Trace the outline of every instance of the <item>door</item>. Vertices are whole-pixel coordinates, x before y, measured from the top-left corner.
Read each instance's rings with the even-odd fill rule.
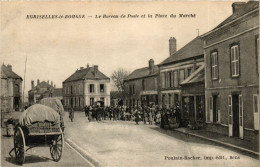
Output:
[[[228,97],[228,117],[229,131],[229,136],[233,136],[233,110],[232,107],[233,109],[232,104],[232,97],[230,94]]]
[[[239,112],[239,95],[232,95],[232,100],[233,116],[233,136],[238,137],[239,137],[239,115],[240,117]]]
[[[189,115],[189,120],[193,122],[195,121],[195,115],[194,100],[194,96],[190,96],[189,99],[188,111]]]
[[[243,138],[243,100],[242,95],[239,95],[239,136],[242,140]]]
[[[214,123],[218,122],[218,114],[217,101],[217,96],[213,96],[213,121]]]
[[[15,111],[19,111],[20,105],[20,97],[14,97],[14,107]]]

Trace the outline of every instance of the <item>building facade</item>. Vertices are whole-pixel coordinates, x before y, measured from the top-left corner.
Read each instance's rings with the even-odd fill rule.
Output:
[[[34,85],[34,80],[31,81],[31,90],[28,91],[28,99],[29,105],[32,105],[40,102],[41,99],[48,97],[56,97],[56,93],[54,96],[53,92],[55,92],[57,88],[55,87],[57,86],[53,85],[53,81],[49,82],[49,79],[46,83],[46,81],[39,82],[41,81],[38,79],[37,80],[37,85]],[[59,96],[61,95],[57,95],[57,97]]]
[[[158,103],[158,85],[157,87],[158,81],[158,66],[154,64],[154,60],[150,59],[147,67],[142,68],[134,70],[131,74],[124,79],[124,84],[126,92],[126,99],[124,103],[128,106],[147,105],[153,104],[157,105]]]
[[[79,69],[69,77],[63,82],[63,92],[64,108],[68,108],[72,107],[76,110],[81,110],[86,106],[93,105],[98,101],[102,101],[106,107],[110,105],[110,78],[105,75],[100,71],[98,70],[98,66],[96,65],[92,67],[87,66],[87,68],[82,67]]]
[[[205,73],[206,115],[206,122],[207,120],[209,130],[243,139],[256,139],[259,132],[259,70],[258,66],[259,48],[259,2],[250,1],[246,3],[232,3],[233,14],[211,31],[203,35],[205,52],[205,60],[206,64]]]
[[[14,72],[12,71],[12,67],[11,65],[7,65],[7,66],[3,64],[1,67],[1,112],[8,112],[6,113],[16,110],[14,111],[19,111],[22,107],[22,83],[23,79],[18,75]]]
[[[198,36],[176,52],[176,40],[173,36],[169,41],[170,50],[170,56],[158,65],[160,70],[159,95],[159,104],[167,108],[178,106],[181,108],[183,118],[185,117],[194,120],[198,114],[198,107],[202,105],[199,104],[204,104],[204,85],[203,81],[196,84],[197,89],[192,89],[194,85],[193,81],[193,86],[187,86],[188,84],[191,85],[190,81],[186,81],[186,79],[190,80],[197,76],[192,76],[194,73],[199,74],[201,70],[204,70],[204,62],[203,43],[202,39]],[[184,85],[180,84],[185,81]]]

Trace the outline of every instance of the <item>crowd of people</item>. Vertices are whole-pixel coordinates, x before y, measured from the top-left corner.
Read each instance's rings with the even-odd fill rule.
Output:
[[[132,107],[122,106],[111,106],[103,107],[100,105],[92,106],[88,106],[84,107],[84,111],[86,116],[87,116],[89,121],[93,121],[110,120],[114,121],[119,120],[134,120],[138,126],[141,121],[142,123],[151,125],[154,123],[163,127],[166,125],[177,123],[178,125],[181,121],[181,118],[180,109],[178,105],[176,105],[171,108],[162,107],[157,105],[151,104],[149,105],[141,105]]]

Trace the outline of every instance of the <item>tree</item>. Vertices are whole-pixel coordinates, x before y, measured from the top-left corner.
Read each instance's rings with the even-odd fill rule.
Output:
[[[113,82],[115,85],[118,91],[120,92],[123,99],[123,100],[125,99],[125,95],[124,80],[129,74],[130,73],[126,70],[122,68],[118,68],[117,70],[113,71],[112,75],[111,76],[111,80],[112,78]]]

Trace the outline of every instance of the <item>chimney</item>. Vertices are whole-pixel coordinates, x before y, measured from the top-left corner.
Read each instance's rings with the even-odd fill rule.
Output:
[[[12,65],[9,65],[8,63],[7,67],[11,70],[12,70]]]
[[[54,84],[54,88],[56,88],[56,84]]]
[[[98,75],[97,74],[98,69],[98,65],[94,65],[94,76]]]
[[[89,64],[87,64],[87,68],[89,68]]]
[[[51,86],[53,86],[53,81],[51,81]]]
[[[177,49],[176,43],[176,39],[173,37],[172,36],[169,40],[169,53],[171,57],[176,51]]]
[[[39,85],[40,81],[41,80],[37,79],[37,85]]]
[[[47,80],[48,85],[49,84],[49,80]]]
[[[149,61],[149,72],[151,75],[154,71],[153,72],[154,68],[154,61],[155,60],[151,59]]]
[[[235,12],[246,4],[246,2],[236,2],[232,3],[232,10],[234,14]]]
[[[34,88],[34,80],[32,80],[31,83],[31,88]]]
[[[83,67],[80,67],[80,70],[83,70]]]

